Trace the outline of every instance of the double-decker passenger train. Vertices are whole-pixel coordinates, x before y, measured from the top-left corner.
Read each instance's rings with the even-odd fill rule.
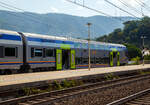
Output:
[[[18,32],[5,30],[0,30],[0,72],[1,74],[18,72],[28,72],[29,70],[38,71],[45,70],[45,69],[49,70],[53,69],[54,70],[72,69],[83,68],[87,68],[88,66],[88,41],[86,40],[75,39],[71,38],[59,37],[55,36],[43,35],[27,33]],[[91,60],[91,67],[96,67],[117,66],[122,65],[126,63],[127,63],[126,50],[127,50],[125,46],[120,44],[116,44],[100,42],[92,41],[90,43],[91,54],[90,52]]]

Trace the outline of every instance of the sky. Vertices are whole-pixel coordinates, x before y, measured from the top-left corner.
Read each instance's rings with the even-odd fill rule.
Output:
[[[95,12],[92,11],[76,5],[66,1],[67,0],[0,0],[0,2],[2,2],[11,5],[29,12],[33,12],[42,14],[45,13],[60,13],[67,14],[71,15],[80,16],[86,17],[96,15],[102,15],[102,14]],[[130,16],[129,14],[125,13],[114,7],[108,3],[104,0],[84,0],[85,5],[97,10],[102,11],[112,16]],[[141,6],[135,1],[141,1],[143,2],[150,7],[150,1],[150,0],[121,0],[123,1],[135,8],[139,11],[143,11],[144,15],[150,16],[150,8],[148,9],[141,8]],[[117,0],[107,0],[113,3],[123,9],[139,17],[143,16],[142,15],[142,13],[137,13],[133,10],[128,8]],[[10,10],[5,8],[3,8],[1,3],[0,4],[0,10]],[[78,3],[82,3],[83,1],[83,0],[73,0],[71,1],[75,1]]]

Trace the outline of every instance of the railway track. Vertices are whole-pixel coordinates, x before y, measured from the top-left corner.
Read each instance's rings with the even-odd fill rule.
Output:
[[[43,93],[35,95],[27,96],[13,99],[0,102],[0,105],[46,105],[51,104],[57,102],[61,100],[64,100],[68,98],[75,97],[82,94],[88,94],[93,92],[94,90],[95,92],[99,90],[103,91],[104,90],[109,89],[120,86],[136,82],[141,81],[148,80],[150,79],[150,75],[148,74],[144,75],[141,75],[128,77],[115,80],[114,80],[103,82],[94,83],[81,86],[79,86],[71,88],[61,90],[50,92]]]
[[[106,105],[150,105],[150,88],[148,89],[147,89],[143,91],[137,93],[126,97],[121,99],[108,104]]]

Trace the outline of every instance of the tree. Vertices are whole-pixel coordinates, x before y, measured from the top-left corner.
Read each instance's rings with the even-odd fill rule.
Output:
[[[107,35],[100,37],[97,38],[97,41],[103,41],[113,43],[117,43],[121,44],[125,43],[129,44],[134,45],[139,48],[142,48],[142,41],[141,36],[143,36],[143,35],[147,37],[145,40],[145,47],[150,48],[150,40],[149,42],[150,38],[150,18],[148,17],[144,17],[144,18],[137,20],[135,20],[124,22],[124,28],[122,29],[116,29],[111,33]]]
[[[142,54],[140,49],[133,45],[129,44],[125,44],[125,45],[127,48],[127,55],[130,61],[133,57],[134,58],[138,57],[142,58]]]

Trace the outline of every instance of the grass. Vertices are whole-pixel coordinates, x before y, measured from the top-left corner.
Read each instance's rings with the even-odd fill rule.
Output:
[[[106,74],[105,77],[106,80],[110,80],[119,79],[120,77],[116,75],[112,74],[114,73],[108,73],[110,74]]]
[[[47,92],[58,90],[65,89],[77,86],[83,85],[84,84],[83,81],[79,80],[64,80],[60,82],[61,81],[56,81],[56,79],[53,83],[49,84],[48,88],[44,89],[44,90],[36,88],[23,88],[21,92],[22,95],[20,96],[27,96],[31,95],[36,94]]]

